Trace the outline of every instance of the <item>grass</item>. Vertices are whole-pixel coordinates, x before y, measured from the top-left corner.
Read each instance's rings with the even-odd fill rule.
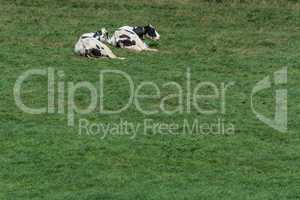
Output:
[[[273,199],[300,199],[300,177],[299,94],[300,39],[299,32],[300,22],[299,1],[208,1],[187,0],[183,1],[151,0],[125,0],[121,1],[111,0],[51,0],[0,0],[0,71],[0,199],[9,200],[24,199],[87,199]],[[211,81],[217,84],[234,81],[235,85],[229,90],[226,99],[226,114],[204,115],[196,112],[168,115],[161,113],[145,117],[133,107],[118,115],[103,115],[96,112],[86,115],[76,116],[76,125],[80,117],[95,122],[118,122],[120,118],[133,122],[141,122],[146,118],[165,123],[181,123],[183,119],[200,119],[205,122],[215,122],[218,116],[235,125],[235,134],[227,136],[221,135],[146,135],[140,134],[133,140],[126,136],[110,136],[103,140],[96,136],[78,135],[78,127],[68,127],[66,114],[50,114],[34,115],[23,113],[15,104],[13,90],[16,79],[25,71],[31,69],[46,69],[50,67],[64,71],[65,76],[61,81],[68,82],[88,81],[94,83],[98,82],[100,69],[117,69],[128,73],[136,84],[146,81],[153,81],[161,87],[166,82],[175,81],[184,86],[186,67],[190,68],[192,75],[192,85],[204,81]],[[157,27],[162,38],[160,42],[154,44],[160,51],[156,53],[144,53],[138,54],[112,48],[118,56],[126,57],[126,61],[112,60],[90,60],[73,56],[73,47],[80,34],[97,30],[104,26],[111,31],[125,24],[140,25],[151,23]],[[289,79],[287,86],[289,90],[288,107],[289,128],[287,133],[281,133],[260,122],[250,110],[250,93],[256,83],[284,66],[288,67]],[[36,107],[47,104],[47,80],[41,77],[35,77],[24,85],[22,93],[25,102]],[[121,105],[128,96],[126,83],[111,77],[106,86],[108,108],[114,108]],[[274,104],[273,93],[258,95],[258,107],[265,115],[272,116]],[[89,99],[86,91],[79,91],[76,97],[76,103],[83,107],[87,105]],[[158,101],[148,101],[144,104],[147,108],[158,107]],[[216,108],[218,101],[204,103],[209,108]],[[161,89],[164,95],[172,93],[171,89]],[[177,103],[172,101],[167,104],[172,108]]]

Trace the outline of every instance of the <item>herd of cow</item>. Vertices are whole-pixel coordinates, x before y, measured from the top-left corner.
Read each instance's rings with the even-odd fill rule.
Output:
[[[81,56],[92,58],[99,58],[124,59],[116,56],[106,44],[109,44],[115,47],[121,48],[125,48],[131,50],[140,52],[141,51],[157,51],[157,49],[150,48],[144,41],[145,37],[157,41],[160,39],[160,36],[156,30],[152,25],[148,25],[143,27],[141,26],[134,27],[128,26],[124,26],[116,30],[110,38],[107,29],[103,28],[99,31],[91,33],[86,33],[81,36],[75,46],[75,53]]]

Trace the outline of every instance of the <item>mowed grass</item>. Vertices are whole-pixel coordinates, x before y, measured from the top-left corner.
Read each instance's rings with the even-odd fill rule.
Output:
[[[184,1],[150,0],[96,0],[0,0],[0,92],[0,199],[7,200],[26,199],[77,200],[115,199],[254,199],[300,199],[300,138],[299,134],[300,94],[300,33],[300,4],[296,1],[246,1],[242,3],[230,1],[208,1],[188,0]],[[235,135],[178,135],[140,134],[133,140],[126,135],[120,136],[110,136],[103,140],[98,136],[78,135],[78,126],[67,127],[67,114],[50,114],[34,115],[23,113],[15,104],[13,90],[16,79],[25,71],[31,69],[46,69],[50,67],[64,72],[66,76],[60,81],[73,82],[87,81],[94,84],[98,83],[100,70],[107,69],[121,70],[129,74],[136,85],[144,81],[153,81],[160,86],[164,96],[173,93],[171,89],[161,87],[165,83],[173,81],[185,85],[187,67],[191,70],[192,85],[205,81],[210,81],[216,84],[235,82],[226,95],[226,114],[206,115],[197,113],[193,108],[191,113],[167,115],[163,113],[147,116],[143,115],[132,106],[125,112],[115,115],[102,115],[95,111],[87,115],[76,115],[75,122],[76,126],[80,118],[85,118],[93,122],[118,122],[122,119],[137,123],[147,118],[162,123],[181,123],[185,119],[196,119],[213,123],[219,118],[235,125]],[[81,33],[95,31],[103,27],[111,31],[123,25],[142,25],[153,23],[161,35],[161,42],[152,44],[161,51],[157,53],[134,53],[112,48],[117,55],[128,58],[123,61],[106,59],[100,60],[80,58],[73,54],[73,46]],[[288,105],[288,133],[281,133],[260,122],[251,111],[250,102],[251,91],[256,83],[281,68],[288,67],[288,83],[285,87],[289,88]],[[43,77],[34,77],[24,84],[22,93],[25,103],[36,108],[47,104],[47,79]],[[113,108],[123,105],[128,97],[126,83],[112,77],[106,84],[106,103],[108,107]],[[274,95],[271,91],[256,97],[257,109],[269,117],[274,113]],[[89,103],[89,94],[81,89],[77,94],[76,103],[84,107]],[[201,105],[209,108],[218,108],[220,101],[214,100]],[[151,108],[159,106],[159,101],[146,101],[144,106]],[[170,101],[170,108],[176,107],[176,102]]]

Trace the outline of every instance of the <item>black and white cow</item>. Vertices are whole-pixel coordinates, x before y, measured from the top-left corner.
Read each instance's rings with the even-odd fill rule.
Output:
[[[128,26],[124,26],[115,31],[112,37],[108,39],[108,43],[112,44],[112,45],[117,47],[129,49],[137,51],[158,51],[157,49],[153,49],[151,48],[144,42],[145,38],[146,38],[157,41],[160,39],[160,36],[156,30],[152,25],[148,25],[143,27],[139,26],[135,27]]]
[[[77,55],[83,56],[91,58],[100,58],[123,59],[125,58],[120,58],[118,57],[114,54],[113,53],[108,46],[103,43],[108,41],[108,35],[107,31],[104,28],[97,32],[91,33],[86,33],[81,36],[77,42],[74,50]]]

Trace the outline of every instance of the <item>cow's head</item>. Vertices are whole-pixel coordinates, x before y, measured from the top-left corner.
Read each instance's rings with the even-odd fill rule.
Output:
[[[96,32],[94,36],[96,38],[100,41],[103,42],[107,42],[109,40],[108,31],[104,28],[100,29],[102,30]]]
[[[147,38],[151,39],[156,41],[160,39],[160,35],[159,34],[156,30],[154,26],[150,25],[148,25],[144,27],[145,35]]]

